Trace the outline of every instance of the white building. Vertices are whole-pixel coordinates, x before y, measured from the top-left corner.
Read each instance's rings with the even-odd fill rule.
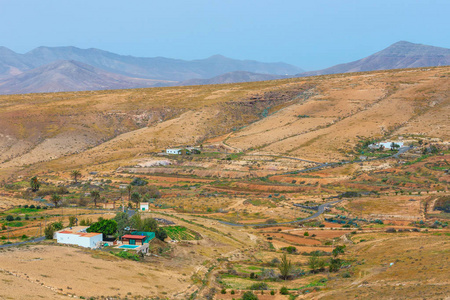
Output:
[[[149,203],[147,202],[141,202],[140,205],[140,211],[148,211],[149,209]]]
[[[377,150],[381,148],[383,148],[385,150],[390,150],[391,148],[392,143],[396,144],[400,147],[403,147],[404,145],[404,143],[402,142],[382,142],[378,143],[372,144],[368,146],[370,149]]]
[[[173,148],[171,149],[166,149],[166,153],[169,154],[177,154],[177,155],[181,154],[182,149],[178,148]]]
[[[103,237],[102,233],[87,233],[86,230],[89,227],[83,226],[79,226],[77,227],[67,228],[62,230],[55,233],[56,239],[58,243],[67,244],[77,245],[82,247],[91,248],[96,248],[101,241],[102,243]]]

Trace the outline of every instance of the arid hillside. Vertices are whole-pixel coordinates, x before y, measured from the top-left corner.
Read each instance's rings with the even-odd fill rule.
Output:
[[[450,67],[428,68],[332,75],[271,81],[218,85],[103,91],[0,96],[0,173],[7,176],[14,170],[45,165],[53,168],[69,168],[95,164],[113,163],[114,167],[127,164],[129,160],[144,153],[159,152],[166,147],[185,145],[207,145],[212,137],[224,136],[210,143],[221,144],[227,151],[284,155],[322,162],[327,162],[348,159],[359,141],[370,138],[406,138],[412,134],[447,140],[449,136],[449,105]]]

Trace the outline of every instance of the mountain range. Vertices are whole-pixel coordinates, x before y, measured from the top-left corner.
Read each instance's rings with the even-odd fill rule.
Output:
[[[162,86],[215,84],[256,81],[352,72],[433,66],[450,65],[450,49],[417,44],[402,41],[392,45],[381,51],[362,59],[352,62],[338,65],[322,70],[305,72],[298,67],[284,63],[266,63],[250,60],[236,60],[219,55],[215,55],[205,59],[188,61],[184,60],[159,57],[147,58],[120,55],[97,49],[82,49],[74,47],[39,47],[22,55],[4,47],[0,47],[0,94],[17,94],[26,93],[118,89]]]
[[[450,65],[450,49],[412,43],[404,41],[400,41],[383,50],[362,59],[347,63],[334,66],[321,70],[296,74],[299,76],[312,76],[342,73],[371,71],[380,70],[397,69],[436,66],[441,66]]]

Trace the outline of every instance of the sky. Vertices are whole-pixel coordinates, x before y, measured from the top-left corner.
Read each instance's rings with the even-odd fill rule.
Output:
[[[190,60],[204,58],[217,54],[237,59],[248,59],[266,62],[286,62],[308,70],[315,70],[359,59],[381,50],[400,40],[450,48],[450,0],[442,0],[256,0],[168,0],[164,1],[142,0],[0,0],[0,45],[19,53],[24,53],[40,46],[75,46],[81,48],[96,48],[120,54],[147,57],[158,56]]]

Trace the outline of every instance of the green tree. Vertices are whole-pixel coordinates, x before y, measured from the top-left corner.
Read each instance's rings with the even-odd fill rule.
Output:
[[[85,231],[90,232],[102,233],[104,238],[108,235],[114,235],[117,231],[117,222],[114,220],[103,219],[101,221],[94,223]]]
[[[165,230],[161,228],[160,228],[156,230],[155,235],[156,238],[162,241],[164,241],[168,236]]]
[[[71,176],[73,179],[75,184],[79,183],[78,182],[78,178],[82,177],[81,176],[81,172],[78,170],[74,170],[71,172]]]
[[[56,208],[61,200],[61,196],[57,194],[53,194],[51,197],[51,202],[54,203],[54,204]]]
[[[76,221],[76,217],[74,216],[69,216],[69,227],[71,227],[75,225]]]
[[[91,197],[94,202],[95,207],[97,207],[97,202],[100,198],[100,194],[99,191],[91,191],[90,194]]]
[[[128,213],[124,212],[118,212],[114,218],[117,224],[117,231],[119,236],[121,236],[125,234],[125,228],[130,227],[131,223],[129,218]]]
[[[242,300],[258,300],[258,297],[252,292],[250,291],[248,291],[244,293],[241,299]]]
[[[330,259],[329,270],[331,272],[337,272],[340,268],[342,266],[342,262],[341,259],[337,258],[332,258]]]
[[[44,230],[44,234],[46,239],[53,239],[54,232],[55,232],[54,228],[52,224],[48,224],[45,228]]]
[[[287,259],[287,256],[285,252],[284,254],[281,258],[281,261],[279,265],[278,266],[279,271],[280,269],[281,277],[285,280],[286,280],[292,270],[293,265],[292,267],[291,261]]]
[[[139,204],[141,200],[141,194],[140,194],[137,192],[133,192],[131,196],[131,201],[135,203],[136,203],[136,207],[139,208]]]
[[[320,256],[316,253],[313,254],[313,255],[309,257],[308,264],[310,268],[312,273],[314,273],[316,272],[324,267],[325,261],[319,257]]]
[[[147,218],[142,221],[142,226],[140,230],[142,231],[151,232],[156,232],[156,231],[158,228],[158,224],[155,219],[151,218]]]
[[[347,247],[344,245],[340,245],[342,246],[337,246],[332,250],[332,254],[335,259],[338,255],[343,254],[344,254],[344,249]]]
[[[132,228],[139,231],[143,226],[142,227],[143,222],[141,218],[141,217],[140,213],[136,213],[131,217],[130,224]]]
[[[41,184],[40,183],[37,177],[38,176],[33,176],[35,177],[31,177],[30,181],[30,185],[33,192],[35,192],[39,190]]]

